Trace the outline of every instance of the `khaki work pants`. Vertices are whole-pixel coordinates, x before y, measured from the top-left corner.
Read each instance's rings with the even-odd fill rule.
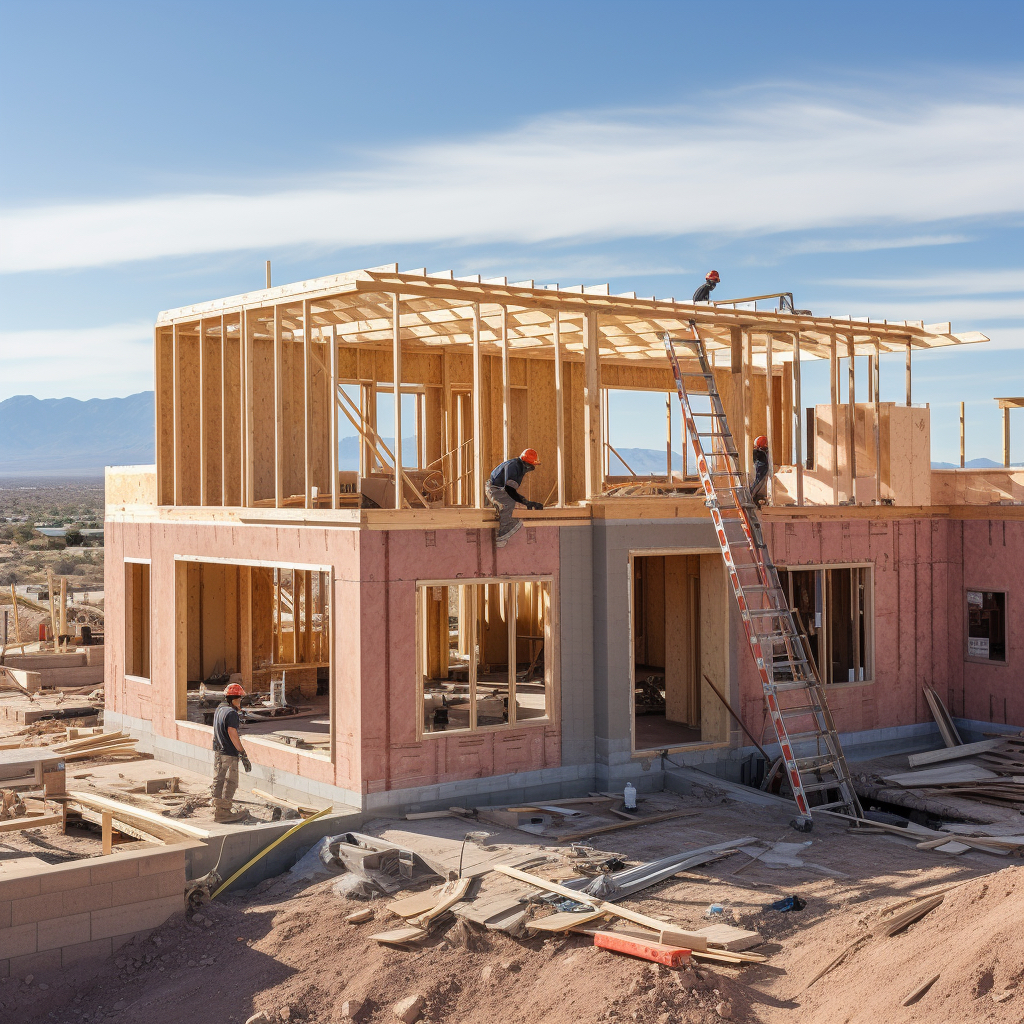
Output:
[[[496,537],[496,541],[499,546],[504,546],[510,537],[522,527],[522,521],[514,518],[513,514],[516,504],[514,500],[503,487],[497,487],[488,482],[485,486],[485,496],[492,506],[497,510],[499,517],[499,527]]]
[[[215,750],[214,755],[214,776],[211,792],[212,802],[216,812],[227,812],[231,810],[233,798],[238,786],[239,772],[239,756],[225,754]]]

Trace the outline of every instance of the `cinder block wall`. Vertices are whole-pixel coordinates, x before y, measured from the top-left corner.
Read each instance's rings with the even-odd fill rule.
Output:
[[[186,854],[196,844],[187,842],[162,848],[127,852],[56,866],[15,869],[0,876],[0,977],[20,977],[29,973],[38,975],[89,958],[105,957],[135,936],[147,934],[184,908]]]

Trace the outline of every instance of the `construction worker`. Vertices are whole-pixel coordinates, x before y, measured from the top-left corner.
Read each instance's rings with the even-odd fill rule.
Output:
[[[247,773],[251,771],[251,764],[240,741],[239,732],[241,699],[246,693],[239,683],[231,683],[225,689],[223,702],[216,709],[213,722],[214,777],[211,793],[215,813],[214,822],[225,823],[240,821],[248,816],[247,810],[232,810],[232,801],[238,786],[238,769],[240,761]]]
[[[496,538],[496,546],[503,547],[511,536],[521,528],[522,522],[513,518],[513,510],[517,503],[533,510],[543,510],[543,504],[529,500],[522,496],[518,490],[526,473],[531,472],[540,463],[537,451],[528,447],[519,456],[503,462],[493,470],[485,486],[485,493],[488,500],[497,510],[499,517],[499,527]]]
[[[750,487],[751,497],[760,509],[767,502],[767,483],[770,470],[770,457],[767,436],[761,435],[754,440],[753,457],[755,472],[754,480]]]
[[[695,292],[692,299],[693,303],[710,303],[710,294],[720,281],[720,274],[715,270],[710,270],[706,276],[705,283],[698,288]]]

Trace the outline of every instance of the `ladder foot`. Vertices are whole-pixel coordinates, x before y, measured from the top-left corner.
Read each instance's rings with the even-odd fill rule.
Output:
[[[805,833],[811,832],[813,828],[813,820],[809,817],[798,817],[790,821],[790,826],[798,832]]]

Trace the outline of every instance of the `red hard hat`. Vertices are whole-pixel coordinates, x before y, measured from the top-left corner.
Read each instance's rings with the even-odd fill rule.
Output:
[[[760,449],[768,449],[768,441],[767,437],[763,435],[759,435],[754,442],[754,447]]]
[[[521,453],[520,458],[523,462],[533,466],[541,464],[536,450],[532,448],[527,448]]]
[[[239,683],[231,683],[226,687],[224,693],[228,698],[245,696],[246,691],[244,689]]]
[[[718,282],[720,281],[720,277],[719,273],[715,270],[710,270],[706,276],[706,281],[713,281]]]

